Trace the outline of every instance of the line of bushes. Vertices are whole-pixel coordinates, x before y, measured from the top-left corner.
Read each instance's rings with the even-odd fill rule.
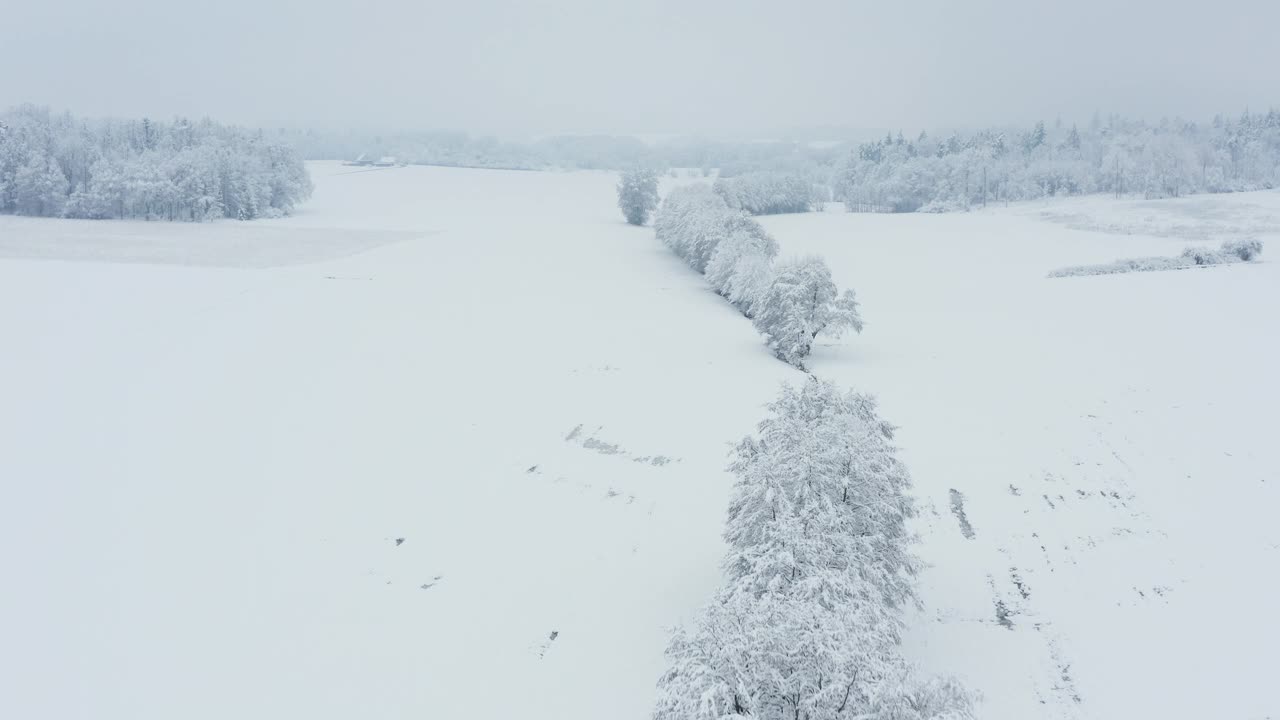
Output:
[[[1201,247],[1188,247],[1178,256],[1171,257],[1159,256],[1139,258],[1121,259],[1112,263],[1091,265],[1071,266],[1049,272],[1049,277],[1054,278],[1172,270],[1177,270],[1242,262],[1252,262],[1262,254],[1263,243],[1256,239],[1227,240],[1217,249]]]

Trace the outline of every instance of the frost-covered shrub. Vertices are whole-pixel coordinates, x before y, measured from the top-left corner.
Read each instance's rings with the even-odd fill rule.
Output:
[[[1154,257],[1135,258],[1118,260],[1112,263],[1092,265],[1072,266],[1055,270],[1049,273],[1049,277],[1065,277],[1099,275],[1170,270],[1177,270],[1196,266],[1195,260],[1185,256],[1171,257],[1154,256]]]
[[[1243,261],[1252,261],[1256,259],[1261,255],[1263,248],[1263,244],[1260,240],[1249,238],[1250,239],[1229,240],[1222,243],[1221,250],[1224,254],[1233,255]]]
[[[849,329],[861,332],[863,325],[854,293],[851,289],[839,294],[826,262],[816,256],[779,266],[772,280],[756,304],[753,322],[757,330],[764,335],[770,348],[778,358],[798,367],[803,367],[803,359],[809,355],[814,341],[820,333],[835,339]]]
[[[1229,261],[1228,256],[1219,251],[1201,247],[1188,247],[1183,250],[1182,257],[1193,261],[1195,265],[1203,266],[1221,264]]]
[[[658,184],[656,171],[646,168],[637,168],[623,172],[617,185],[617,202],[627,222],[633,225],[644,225],[658,204]]]
[[[1116,264],[1121,267],[1123,272],[1144,272],[1182,269],[1190,265],[1186,258],[1153,256],[1149,257],[1119,260]]]

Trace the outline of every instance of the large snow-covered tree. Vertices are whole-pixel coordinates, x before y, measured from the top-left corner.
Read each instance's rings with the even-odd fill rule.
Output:
[[[801,368],[819,334],[835,338],[847,330],[862,331],[863,324],[853,290],[838,291],[825,261],[817,257],[810,257],[778,266],[770,284],[756,305],[753,319],[756,329],[766,337],[769,346],[778,358]]]
[[[731,469],[737,477],[726,522],[726,584],[691,627],[676,632],[668,649],[669,670],[660,678],[656,720],[721,720],[728,717],[767,720],[853,720],[857,718],[968,718],[973,707],[969,695],[953,682],[915,679],[898,653],[903,608],[914,600],[913,578],[919,567],[905,522],[916,513],[909,493],[910,479],[892,444],[893,428],[878,417],[873,398],[839,390],[834,384],[811,378],[798,387],[785,386],[756,435],[739,443]]]
[[[658,204],[658,184],[656,171],[649,168],[635,168],[622,173],[617,185],[617,194],[618,204],[627,222],[633,225],[644,225]]]

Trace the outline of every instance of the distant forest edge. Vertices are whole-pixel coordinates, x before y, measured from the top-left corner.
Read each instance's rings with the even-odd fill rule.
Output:
[[[678,167],[690,174],[728,178],[765,173],[774,174],[773,186],[794,188],[796,182],[810,185],[814,200],[843,200],[850,210],[875,212],[960,211],[996,202],[1103,193],[1156,198],[1280,187],[1280,111],[1245,113],[1235,117],[1218,115],[1206,124],[1171,118],[1152,123],[1115,116],[1096,116],[1086,125],[1040,122],[1029,128],[1002,128],[909,136],[899,132],[871,142],[725,141],[687,137],[648,142],[629,136],[588,135],[551,137],[529,142],[509,142],[457,132],[362,133],[351,131],[275,131],[280,141],[292,144],[308,159],[350,159],[359,156],[394,156],[402,163],[500,169],[619,169],[647,167],[666,172]]]
[[[82,120],[34,106],[22,106],[0,114],[0,213],[83,218],[131,218],[198,221],[225,218],[250,219],[283,215],[310,197],[312,185],[302,160],[353,160],[359,157],[394,158],[396,163],[515,170],[652,168],[659,171],[720,178],[719,191],[731,204],[756,214],[805,211],[835,199],[860,212],[951,212],[1002,202],[1098,193],[1153,198],[1280,187],[1280,111],[1217,116],[1205,124],[1169,118],[1155,123],[1101,115],[1083,126],[1060,123],[907,136],[902,131],[871,142],[778,140],[731,141],[685,136],[649,142],[630,136],[566,135],[516,142],[449,131],[391,132],[238,128],[205,120]]]
[[[714,169],[730,175],[758,170],[805,172],[818,168],[834,169],[837,155],[830,147],[815,147],[792,141],[726,141],[695,137],[676,137],[650,142],[628,135],[557,135],[534,140],[514,141],[456,131],[372,132],[280,129],[273,131],[276,139],[293,145],[307,160],[346,160],[389,157],[406,164],[513,170],[619,170],[642,166],[664,171],[674,168],[699,169],[709,176]]]
[[[67,113],[53,115],[46,107],[22,106],[0,114],[0,212],[49,217],[203,221],[221,218],[252,219],[285,215],[312,194],[312,183],[300,155],[289,145],[267,139],[265,133],[222,125],[206,119],[195,122],[180,118],[168,123],[146,120],[80,120]]]
[[[1280,113],[1272,110],[1264,114],[1245,113],[1234,119],[1218,115],[1208,124],[1166,119],[1155,125],[1113,117],[1104,121],[1096,118],[1086,127],[1037,124],[1029,130],[1018,132],[992,130],[935,139],[922,132],[913,142],[900,134],[862,145],[852,152],[832,180],[835,191],[851,210],[893,212],[965,210],[991,202],[1101,193],[1151,198],[1268,189],[1280,186]]]

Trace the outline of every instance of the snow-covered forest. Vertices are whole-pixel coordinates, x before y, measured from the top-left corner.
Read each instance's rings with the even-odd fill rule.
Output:
[[[1238,117],[1217,116],[1207,124],[1167,118],[1154,124],[1112,116],[1104,120],[1096,117],[1087,125],[1055,123],[1051,128],[1040,122],[1025,130],[994,129],[934,137],[925,132],[910,140],[900,132],[857,147],[833,180],[837,193],[853,211],[908,212],[915,211],[938,212],[962,210],[995,202],[1098,193],[1154,198],[1263,189],[1280,186],[1280,112],[1272,110],[1264,114],[1244,113]]]
[[[159,122],[145,118],[138,120],[80,120],[67,113],[54,115],[48,109],[27,105],[0,114],[0,212],[49,217],[203,221],[220,218],[251,219],[284,215],[311,195],[313,185],[299,156],[289,145],[268,141],[258,132],[221,125],[210,120]]]

